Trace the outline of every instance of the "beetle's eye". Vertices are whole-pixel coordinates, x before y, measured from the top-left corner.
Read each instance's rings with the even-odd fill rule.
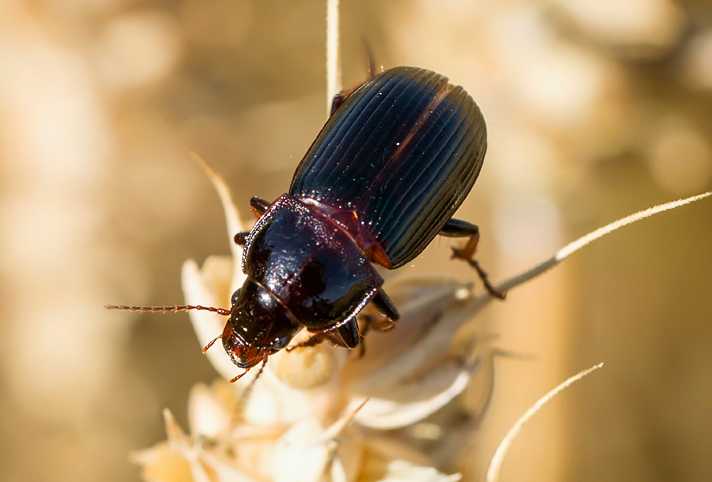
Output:
[[[241,289],[238,289],[232,294],[231,299],[231,305],[235,305],[239,296],[240,290]]]
[[[280,350],[287,346],[291,338],[291,337],[285,335],[283,336],[279,336],[273,340],[270,346],[273,350]]]

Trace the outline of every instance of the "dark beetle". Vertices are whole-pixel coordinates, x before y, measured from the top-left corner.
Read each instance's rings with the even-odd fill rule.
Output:
[[[334,100],[332,114],[298,166],[288,192],[271,203],[255,197],[250,202],[259,219],[251,231],[236,234],[235,241],[245,247],[241,266],[248,279],[233,295],[230,310],[197,306],[165,307],[169,309],[206,309],[230,316],[220,337],[226,351],[237,366],[248,369],[287,346],[298,331],[304,327],[315,336],[297,346],[308,346],[326,339],[351,349],[361,342],[357,315],[369,302],[393,323],[400,317],[382,287],[383,281],[372,262],[391,270],[404,265],[421,253],[437,235],[470,238],[465,248],[452,251],[476,269],[491,294],[501,298],[473,257],[478,239],[478,226],[451,218],[474,184],[482,166],[486,148],[486,128],[482,114],[470,96],[437,73],[418,68],[399,67],[378,74],[347,95],[338,95]]]
[[[233,296],[229,319],[222,335],[223,346],[237,366],[247,369],[288,345],[293,336],[302,328],[350,349],[361,342],[356,316],[370,302],[391,321],[398,320],[399,314],[381,287],[383,283],[372,262],[392,270],[404,265],[424,250],[437,234],[472,238],[464,250],[455,250],[455,255],[466,259],[481,272],[472,257],[477,241],[477,226],[451,218],[471,189],[482,167],[487,144],[484,118],[474,101],[462,88],[451,85],[445,77],[428,70],[400,66],[377,75],[344,98],[338,96],[332,114],[297,168],[288,191],[271,204],[256,197],[250,203],[260,217],[251,231],[236,235],[236,242],[245,246],[242,265],[248,281]]]

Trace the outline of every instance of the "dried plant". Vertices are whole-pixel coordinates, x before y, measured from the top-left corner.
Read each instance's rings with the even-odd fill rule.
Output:
[[[475,330],[457,338],[460,328],[493,299],[486,293],[476,294],[469,283],[439,278],[390,281],[390,290],[403,315],[397,329],[367,338],[364,357],[327,344],[272,355],[258,383],[253,383],[256,370],[233,385],[218,381],[210,387],[197,385],[191,393],[189,403],[190,437],[184,433],[166,411],[167,443],[139,453],[135,458],[143,465],[146,480],[178,480],[191,474],[194,480],[322,480],[328,475],[333,480],[408,480],[457,480],[436,472],[426,456],[380,436],[379,431],[412,426],[438,411],[464,391],[475,373],[487,373],[481,382],[482,399],[487,401],[491,383],[494,350],[486,343],[487,337]],[[233,256],[210,256],[200,268],[192,259],[183,266],[183,286],[187,304],[228,305],[230,294],[243,283],[245,276],[240,267],[241,248],[229,240]],[[545,272],[591,242],[623,226],[645,218],[711,196],[707,193],[650,208],[605,226],[570,243],[542,263],[498,285],[499,289],[511,290]],[[206,165],[206,170],[222,201],[229,233],[247,229],[223,180]],[[222,331],[225,318],[213,312],[195,311],[189,313],[200,344],[205,345]],[[226,380],[233,377],[236,369],[225,352],[216,348],[206,353],[211,363]],[[500,452],[490,472],[494,474],[504,455]]]
[[[480,416],[487,403],[492,387],[494,349],[488,344],[488,336],[476,329],[462,330],[492,298],[485,292],[476,294],[471,284],[446,278],[389,280],[389,289],[402,315],[396,330],[367,337],[364,356],[325,344],[272,355],[263,372],[254,370],[231,386],[225,381],[193,387],[189,399],[189,434],[182,430],[167,409],[164,413],[167,441],[135,454],[135,460],[142,466],[144,479],[151,481],[343,481],[455,481],[461,476],[440,474],[431,457],[385,435],[384,431],[412,426],[434,414],[462,394],[477,374],[482,403],[475,416]],[[240,265],[242,249],[228,238],[232,256],[210,256],[200,268],[192,259],[183,264],[183,287],[187,304],[229,306],[230,295],[246,280]],[[712,193],[707,193],[650,208],[605,226],[569,244],[538,265],[498,285],[498,290],[509,291],[545,272],[591,242],[635,221],[705,198]],[[338,56],[338,0],[327,1],[327,99],[339,89]],[[602,365],[598,365],[566,381],[541,399],[517,422],[494,455],[486,480],[496,481],[505,453],[522,426],[541,406],[566,387]],[[217,173],[202,163],[222,202],[229,236],[250,228],[239,214],[227,185]],[[189,314],[200,345],[205,345],[224,329],[225,318],[216,313],[194,310]],[[207,358],[226,381],[235,376],[235,366],[221,349],[209,350]]]

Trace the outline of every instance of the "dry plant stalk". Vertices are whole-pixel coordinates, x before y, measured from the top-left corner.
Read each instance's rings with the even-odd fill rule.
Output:
[[[500,470],[506,454],[514,441],[521,431],[526,423],[549,402],[563,391],[592,373],[597,370],[603,367],[604,363],[599,363],[570,377],[558,385],[548,392],[538,400],[518,419],[503,438],[492,456],[485,478],[486,482],[496,482],[499,478]]]

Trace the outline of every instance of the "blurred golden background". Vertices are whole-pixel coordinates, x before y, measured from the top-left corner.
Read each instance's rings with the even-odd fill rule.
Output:
[[[0,228],[2,372],[0,473],[3,481],[126,481],[140,478],[128,454],[163,438],[161,408],[168,407],[182,419],[190,385],[216,376],[201,354],[186,315],[142,316],[104,312],[104,303],[163,304],[182,302],[179,271],[183,260],[228,251],[222,211],[210,184],[187,153],[197,151],[226,176],[243,206],[252,194],[271,199],[286,191],[293,170],[324,120],[324,4],[320,1],[3,0],[0,10]],[[640,0],[462,1],[342,1],[341,37],[345,87],[361,82],[367,73],[361,37],[369,39],[380,65],[418,65],[441,72],[466,88],[479,103],[489,124],[489,151],[480,180],[458,216],[479,223],[483,233],[481,260],[496,280],[523,270],[574,238],[631,211],[712,188],[712,5],[705,1]],[[474,435],[464,474],[479,479],[496,444],[515,418],[538,397],[568,375],[602,360],[608,366],[544,409],[516,442],[504,466],[503,480],[573,480],[712,481],[712,302],[710,298],[712,203],[705,201],[632,226],[590,247],[554,271],[526,285],[481,315],[504,348],[533,356],[528,360],[498,359],[496,388],[489,412]],[[415,274],[446,274],[463,279],[474,276],[465,267],[445,262],[451,241],[440,239],[408,270]]]

